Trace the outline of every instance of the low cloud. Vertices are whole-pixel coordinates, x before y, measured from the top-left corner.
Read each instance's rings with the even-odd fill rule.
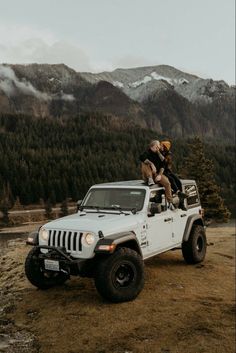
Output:
[[[19,80],[15,74],[15,72],[10,67],[6,66],[0,65],[0,87],[7,96],[13,96],[16,94],[17,90],[21,91],[23,94],[35,96],[37,98],[43,100],[47,100],[51,98],[45,93],[39,91],[29,82],[25,80]]]
[[[74,101],[75,99],[75,97],[71,94],[67,94],[64,93],[61,95],[61,99],[67,101]]]
[[[92,71],[90,64],[89,59],[87,55],[83,50],[78,47],[67,41],[56,41],[52,43],[48,44],[43,40],[39,38],[31,38],[13,45],[9,45],[5,43],[0,44],[0,56],[2,63],[19,63],[17,64],[26,63],[41,63],[56,64],[63,63],[76,70],[77,71]]]
[[[67,94],[62,91],[60,93],[52,95],[42,92],[36,89],[29,81],[24,80],[19,80],[14,71],[11,67],[4,65],[0,65],[0,89],[9,97],[16,95],[19,90],[22,94],[31,95],[41,100],[49,100],[56,99],[54,100],[60,99],[65,101],[69,101],[71,102],[75,100],[75,97],[71,94]]]

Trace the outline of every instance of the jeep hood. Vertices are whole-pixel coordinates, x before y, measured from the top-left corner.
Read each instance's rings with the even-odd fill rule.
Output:
[[[129,231],[134,230],[137,226],[140,219],[140,214],[135,214],[130,213],[127,215],[116,212],[117,213],[104,213],[90,212],[88,213],[84,212],[80,212],[75,214],[58,219],[50,222],[42,226],[47,229],[60,230],[67,230],[85,232],[92,232],[96,234],[101,230],[105,236],[119,232],[125,231]]]

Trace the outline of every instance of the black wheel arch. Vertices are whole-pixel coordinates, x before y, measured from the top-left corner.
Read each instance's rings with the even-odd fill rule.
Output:
[[[188,241],[193,225],[202,225],[200,226],[204,227],[204,223],[201,215],[199,214],[192,214],[194,215],[190,215],[187,220],[183,236],[183,242],[184,242]]]
[[[142,252],[135,233],[133,232],[122,232],[120,233],[113,234],[111,235],[100,239],[96,245],[95,250],[94,250],[96,255],[101,254],[111,254],[113,253],[117,250],[121,248],[127,248],[131,249],[135,251],[141,256],[142,256]],[[105,250],[106,245],[107,246],[107,250]],[[109,251],[109,247],[110,245],[110,249]]]

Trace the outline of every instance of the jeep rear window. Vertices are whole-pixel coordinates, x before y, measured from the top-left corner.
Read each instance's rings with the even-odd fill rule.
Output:
[[[135,210],[140,211],[143,207],[145,196],[146,191],[143,189],[138,189],[116,188],[95,188],[90,190],[85,200],[82,205],[83,207],[106,208],[120,208],[126,210],[137,209]]]
[[[199,204],[199,196],[197,190],[196,185],[185,185],[185,191],[189,196],[188,195],[187,202],[188,206],[192,206],[198,204]]]

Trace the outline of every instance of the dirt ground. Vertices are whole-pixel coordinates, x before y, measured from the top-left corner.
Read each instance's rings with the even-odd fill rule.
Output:
[[[146,278],[145,287],[136,300],[127,303],[113,304],[104,301],[97,293],[92,279],[74,278],[62,286],[45,291],[38,290],[27,281],[24,274],[24,261],[29,248],[24,243],[23,238],[10,240],[7,247],[0,254],[0,352],[17,353],[144,353],[235,353],[235,308],[234,304],[235,294],[234,270],[235,254],[235,222],[229,225],[219,225],[207,228],[207,238],[208,242],[207,255],[204,263],[192,266],[184,263],[180,250],[167,252],[148,261],[145,266]]]

